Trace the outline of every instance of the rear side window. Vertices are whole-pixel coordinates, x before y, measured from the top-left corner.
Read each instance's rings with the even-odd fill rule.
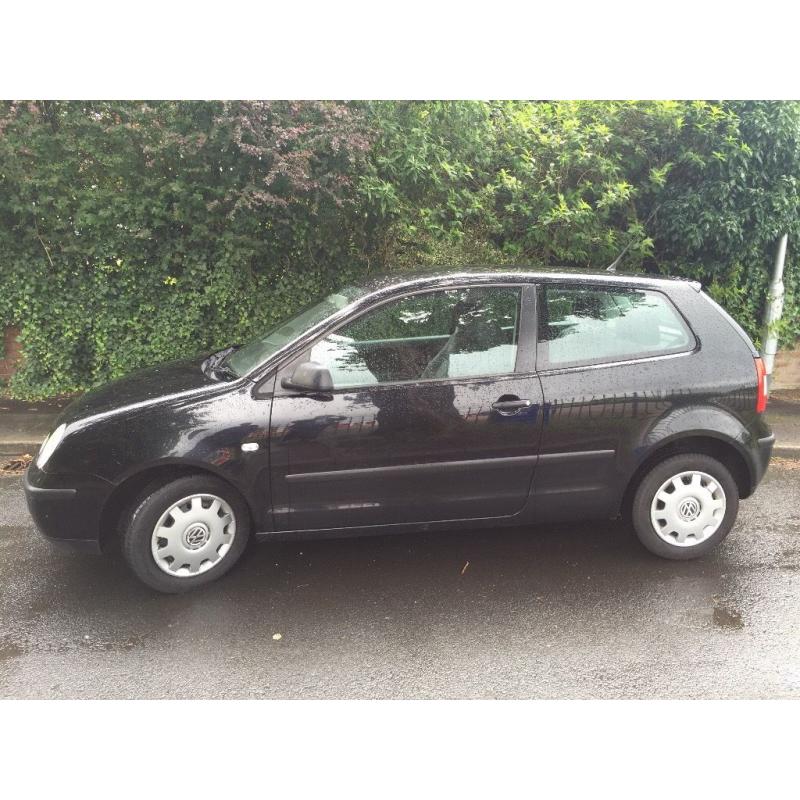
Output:
[[[615,287],[587,287],[545,285],[539,287],[537,363],[539,369],[568,367],[626,360],[657,355],[685,352],[694,348],[695,340],[683,319],[666,296],[659,292]]]

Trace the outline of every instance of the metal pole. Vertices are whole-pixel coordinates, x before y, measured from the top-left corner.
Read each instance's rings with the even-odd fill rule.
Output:
[[[775,354],[777,350],[778,337],[775,329],[777,322],[781,320],[784,300],[784,289],[783,276],[788,237],[787,233],[783,235],[779,241],[774,263],[773,272],[768,294],[768,303],[765,315],[762,339],[762,353],[766,374],[771,375],[773,371]]]

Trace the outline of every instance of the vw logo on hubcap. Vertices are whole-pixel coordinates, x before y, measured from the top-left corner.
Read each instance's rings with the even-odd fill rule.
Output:
[[[198,549],[206,544],[210,535],[209,529],[203,523],[195,523],[186,529],[183,537],[185,546],[189,549]]]
[[[699,515],[701,509],[699,501],[693,497],[688,497],[681,501],[678,510],[679,514],[684,520],[689,521],[696,519]]]

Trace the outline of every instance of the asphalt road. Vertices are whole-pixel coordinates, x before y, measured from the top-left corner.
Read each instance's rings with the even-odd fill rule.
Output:
[[[755,497],[742,504],[738,524],[717,552],[697,562],[675,563],[651,557],[621,525],[608,523],[259,545],[223,580],[188,596],[161,596],[136,583],[120,561],[55,551],[32,531],[18,478],[0,478],[0,696],[50,698],[274,698],[800,697],[800,461],[777,460]]]

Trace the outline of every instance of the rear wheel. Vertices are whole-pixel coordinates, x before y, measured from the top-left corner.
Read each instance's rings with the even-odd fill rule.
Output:
[[[632,523],[639,539],[648,550],[662,557],[680,560],[691,559],[705,554],[718,545],[731,529],[737,516],[739,499],[737,486],[729,471],[721,462],[704,454],[681,454],[669,458],[653,467],[640,484],[635,494],[632,509]]]
[[[178,479],[162,487],[152,487],[143,494],[133,511],[122,538],[122,552],[131,569],[144,583],[159,591],[173,593],[183,592],[217,579],[232,567],[244,551],[250,531],[249,512],[242,497],[227,484],[211,476],[195,475]]]

